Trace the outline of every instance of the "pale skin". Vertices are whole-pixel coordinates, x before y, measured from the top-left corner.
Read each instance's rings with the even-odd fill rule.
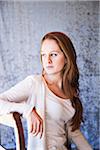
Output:
[[[55,40],[51,39],[47,39],[45,40],[44,40],[41,46],[41,50],[42,64],[44,71],[45,72],[43,76],[49,88],[53,93],[62,98],[65,99],[67,98],[65,94],[64,93],[61,88],[62,82],[62,74],[61,76],[62,70],[63,68],[66,62],[66,61],[65,57],[63,53],[60,49],[58,45]],[[40,138],[42,137],[43,133],[43,121],[42,119],[38,114],[35,109],[33,109],[29,117],[30,117],[31,123],[30,132],[32,132],[35,136],[39,134],[40,134]]]

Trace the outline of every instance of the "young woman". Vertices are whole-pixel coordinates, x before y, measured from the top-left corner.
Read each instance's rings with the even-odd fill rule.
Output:
[[[28,150],[68,150],[68,140],[72,140],[76,145],[79,150],[92,150],[91,146],[88,143],[80,131],[80,125],[83,119],[83,109],[82,104],[79,98],[79,85],[78,81],[79,77],[79,73],[76,62],[76,53],[73,45],[71,41],[68,36],[63,33],[59,32],[50,32],[45,35],[42,40],[41,45],[41,60],[43,68],[43,71],[41,75],[33,75],[29,76],[19,83],[7,91],[0,95],[0,114],[11,113],[9,112],[17,111],[22,114],[27,119],[29,135],[28,138]]]

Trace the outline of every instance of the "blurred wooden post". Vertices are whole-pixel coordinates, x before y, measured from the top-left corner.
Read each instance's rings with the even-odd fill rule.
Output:
[[[14,112],[9,114],[3,115],[1,115],[0,118],[0,124],[6,125],[7,126],[15,128],[14,129],[16,141],[16,150],[25,150],[25,145],[24,132],[22,123],[21,119],[21,115],[17,112]]]

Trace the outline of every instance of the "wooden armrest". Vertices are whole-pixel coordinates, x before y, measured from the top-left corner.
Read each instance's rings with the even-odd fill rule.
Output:
[[[6,125],[10,127],[13,127],[14,129],[16,141],[16,150],[25,150],[25,145],[24,132],[22,123],[21,119],[21,115],[17,112],[14,112],[9,114],[3,115],[1,115],[0,118],[0,124]]]

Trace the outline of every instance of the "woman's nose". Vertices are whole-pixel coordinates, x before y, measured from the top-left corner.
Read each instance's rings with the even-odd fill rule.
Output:
[[[47,59],[49,60],[47,60],[49,64],[50,63],[52,62],[52,61],[50,57],[50,54]]]

